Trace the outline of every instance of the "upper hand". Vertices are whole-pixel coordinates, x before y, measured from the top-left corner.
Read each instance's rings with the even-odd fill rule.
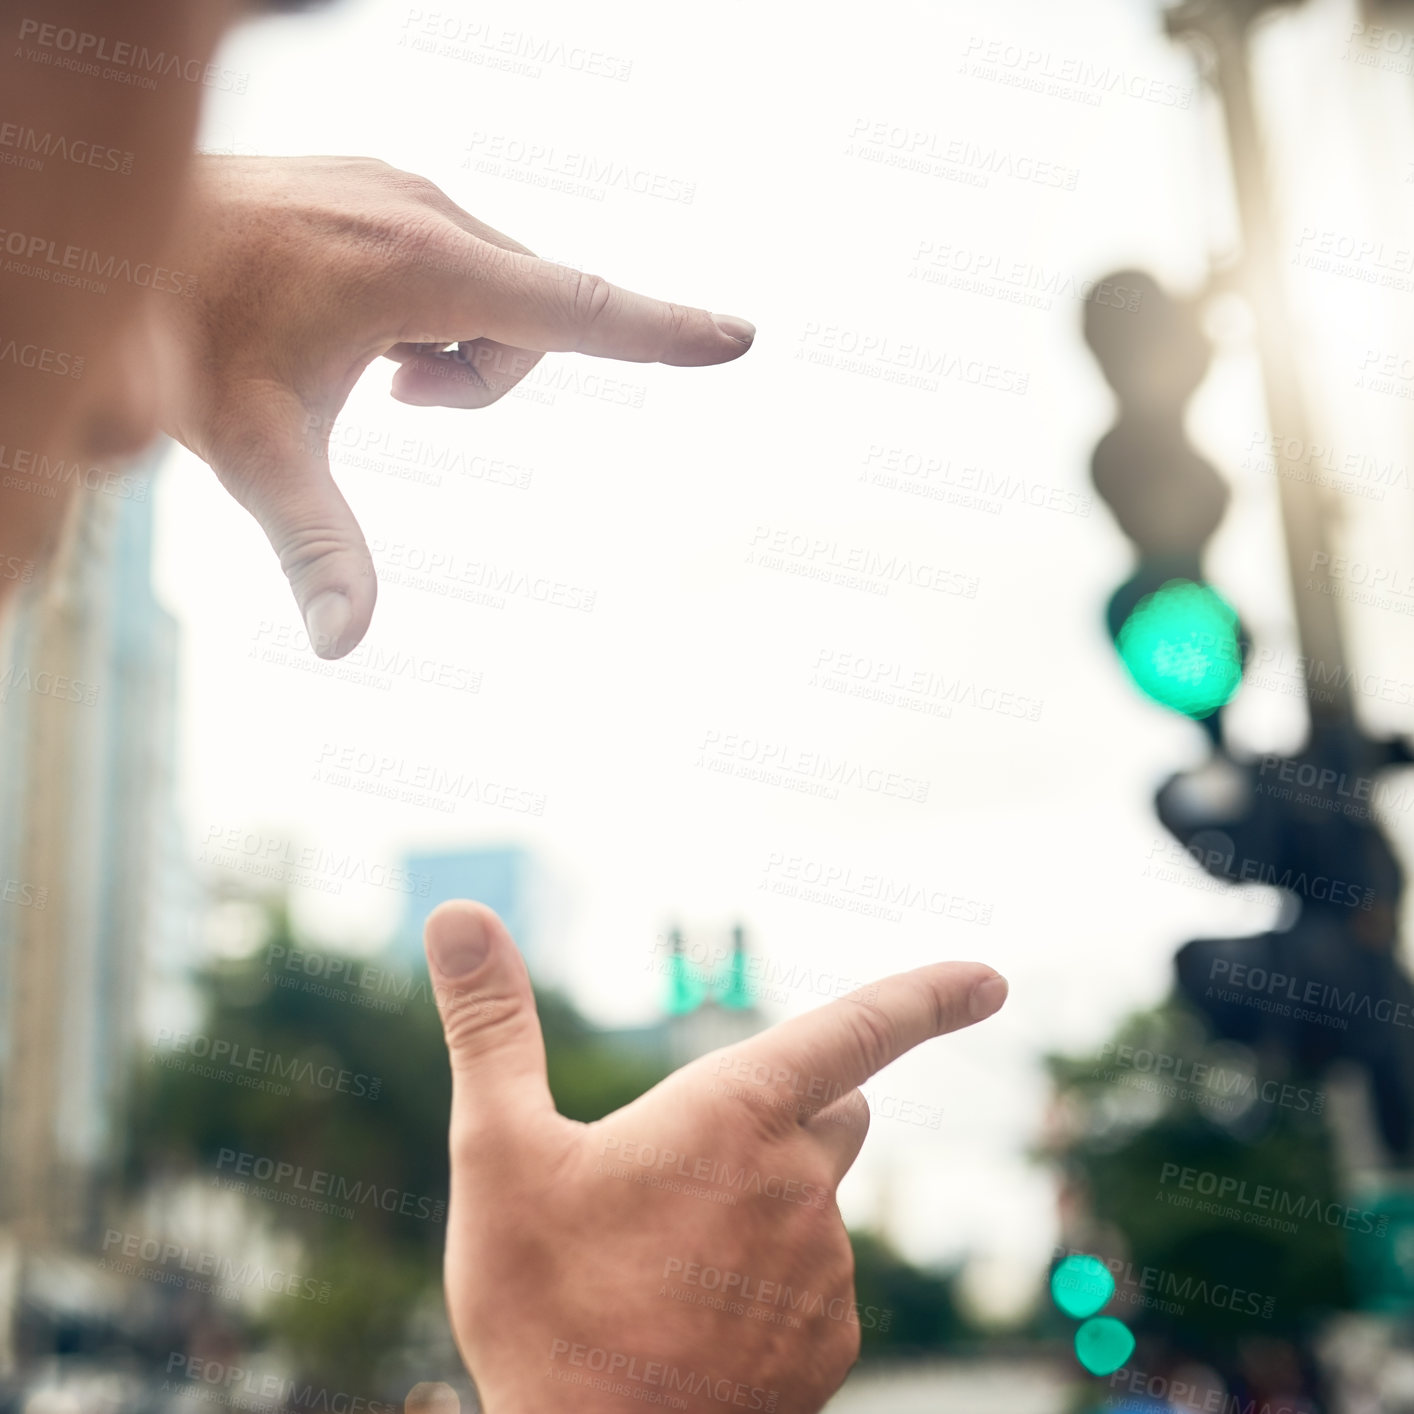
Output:
[[[328,470],[328,435],[356,380],[373,359],[384,354],[399,361],[392,396],[410,404],[483,408],[513,387],[546,352],[570,351],[637,362],[700,366],[726,362],[746,352],[754,332],[749,323],[623,291],[600,278],[539,260],[524,247],[465,213],[430,182],[370,159],[203,157],[196,163],[193,198],[171,264],[197,276],[192,294],[162,301],[183,367],[165,419],[166,430],[209,463],[230,492],[260,521],[288,577],[316,652],[331,659],[348,653],[366,633],[377,593],[373,565],[362,533]]]
[[[452,1066],[451,1183],[445,1277],[452,1328],[490,1414],[641,1412],[644,1400],[697,1414],[731,1408],[813,1414],[838,1387],[858,1354],[860,1330],[853,1306],[853,1258],[834,1192],[860,1150],[868,1125],[868,1106],[856,1086],[918,1043],[993,1014],[1005,999],[1005,982],[981,963],[942,963],[902,974],[691,1063],[612,1116],[586,1126],[558,1115],[547,1087],[544,1048],[525,967],[498,917],[481,905],[459,902],[439,906],[427,923],[426,943]],[[718,1274],[692,1281],[692,1263]]]

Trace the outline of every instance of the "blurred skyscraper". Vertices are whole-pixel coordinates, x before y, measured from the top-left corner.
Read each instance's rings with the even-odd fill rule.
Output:
[[[143,1012],[152,1003],[144,973],[174,963],[191,900],[189,875],[183,865],[174,810],[176,622],[153,596],[150,576],[152,531],[151,474],[163,453],[157,449],[117,485],[130,494],[82,494],[68,517],[54,563],[16,607],[5,632],[0,671],[0,1226],[29,1250],[81,1241],[98,1222],[98,1186],[120,1157],[123,1113]]]
[[[399,961],[419,971],[425,967],[422,937],[425,921],[436,906],[449,899],[467,898],[489,905],[504,921],[536,980],[549,961],[539,932],[546,882],[532,855],[517,846],[491,847],[408,855],[404,864],[409,877],[417,881],[417,890],[407,895],[403,916],[392,950]]]

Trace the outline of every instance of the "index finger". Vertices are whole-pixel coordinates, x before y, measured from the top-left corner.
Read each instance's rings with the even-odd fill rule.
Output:
[[[796,1085],[803,1075],[830,1094],[855,1089],[894,1060],[925,1041],[981,1021],[999,1010],[1007,995],[1008,983],[992,968],[973,962],[944,962],[889,977],[806,1014],[777,1025],[741,1047],[747,1056]]]
[[[575,352],[633,362],[658,362],[679,366],[703,366],[724,363],[745,354],[756,332],[748,321],[658,300],[622,289],[599,276],[538,259],[532,255],[472,239],[449,271],[443,271],[436,294],[436,318],[445,324],[446,341],[487,338],[519,348],[545,352]],[[454,268],[464,258],[465,272]]]

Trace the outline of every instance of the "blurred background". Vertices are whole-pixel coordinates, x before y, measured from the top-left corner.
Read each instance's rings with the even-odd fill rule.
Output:
[[[995,1021],[910,1054],[872,1081],[870,1142],[838,1196],[855,1239],[864,1358],[836,1400],[840,1411],[1414,1410],[1414,997],[1403,962],[1414,715],[1414,221],[1414,6],[1345,0],[936,4],[662,7],[347,1],[244,29],[221,58],[244,82],[210,94],[203,146],[212,153],[367,153],[431,178],[468,211],[548,257],[654,295],[749,316],[760,333],[741,362],[695,371],[550,356],[504,401],[478,414],[395,405],[371,368],[334,431],[331,459],[379,566],[380,600],[366,644],[338,665],[315,659],[266,542],[191,455],[159,446],[126,497],[95,497],[70,562],[6,625],[0,708],[0,1410],[399,1409],[414,1383],[446,1380],[473,1409],[440,1299],[448,1087],[419,929],[441,898],[479,897],[505,916],[538,982],[556,1099],[568,1115],[601,1116],[688,1059],[883,974],[954,956],[992,963],[1013,986]]]

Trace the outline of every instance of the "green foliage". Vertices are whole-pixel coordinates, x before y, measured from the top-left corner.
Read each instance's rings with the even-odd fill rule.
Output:
[[[976,1334],[959,1311],[955,1295],[956,1273],[930,1274],[908,1263],[881,1236],[855,1231],[851,1236],[856,1265],[855,1280],[863,1353],[915,1354],[947,1352],[975,1341]]]
[[[1048,1059],[1068,1133],[1050,1152],[1097,1222],[1123,1233],[1129,1266],[1105,1312],[1179,1350],[1227,1362],[1245,1339],[1299,1336],[1328,1311],[1350,1304],[1343,1231],[1315,1217],[1298,1218],[1294,1235],[1249,1220],[1267,1215],[1259,1205],[1228,1200],[1221,1205],[1239,1216],[1199,1210],[1204,1197],[1162,1176],[1168,1164],[1233,1180],[1227,1191],[1254,1195],[1263,1187],[1322,1204],[1339,1201],[1331,1138],[1317,1109],[1275,1104],[1259,1098],[1264,1079],[1302,1079],[1278,1074],[1279,1058],[1211,1042],[1198,1019],[1176,1003],[1131,1017],[1099,1055]],[[1231,1288],[1255,1298],[1234,1299]]]

